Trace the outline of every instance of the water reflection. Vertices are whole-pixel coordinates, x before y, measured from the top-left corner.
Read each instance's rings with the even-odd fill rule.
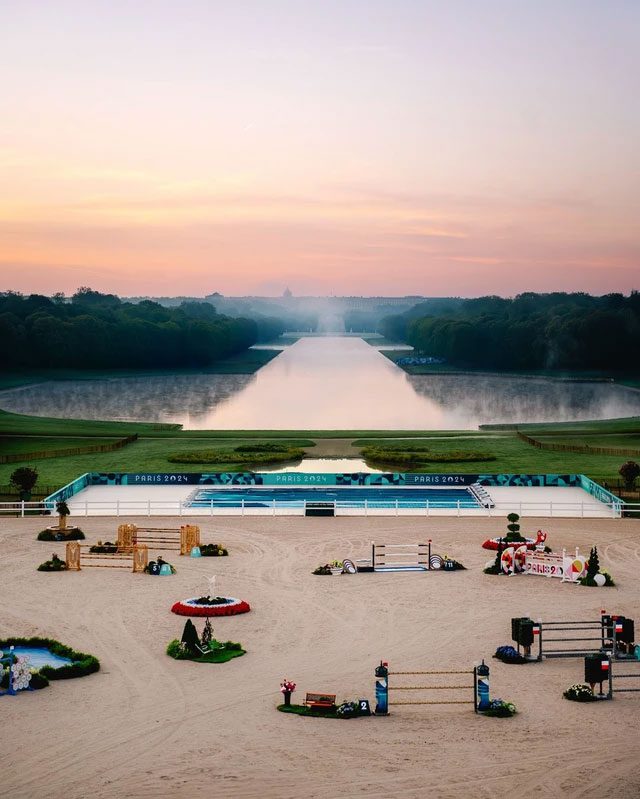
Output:
[[[463,429],[491,422],[561,421],[640,415],[640,393],[611,384],[570,382],[509,377],[450,375],[409,376],[374,348],[358,338],[318,337],[299,339],[254,375],[178,375],[83,381],[54,382],[0,393],[0,407],[20,413],[75,418],[178,422],[190,429]]]

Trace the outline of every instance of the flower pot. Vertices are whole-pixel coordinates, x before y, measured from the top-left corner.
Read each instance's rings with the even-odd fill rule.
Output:
[[[332,567],[331,570],[331,574],[333,575],[337,575],[342,574],[343,570],[343,568],[341,567]]]

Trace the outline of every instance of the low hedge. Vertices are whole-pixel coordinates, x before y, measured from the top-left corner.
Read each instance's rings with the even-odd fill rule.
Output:
[[[261,465],[301,460],[306,452],[301,448],[276,445],[274,448],[266,451],[262,450],[226,449],[218,449],[196,450],[175,453],[167,457],[168,461],[174,463],[197,464],[214,463],[248,465]]]
[[[366,447],[361,450],[362,457],[369,463],[385,465],[396,465],[404,467],[417,466],[422,464],[435,463],[487,462],[496,460],[496,456],[490,452],[454,450],[438,452],[424,448],[413,448],[405,450],[389,449],[378,447]]]
[[[46,648],[57,656],[67,658],[74,661],[70,664],[56,668],[49,666],[44,666],[38,672],[50,680],[69,679],[86,676],[100,670],[99,660],[93,655],[75,651],[70,647],[54,639],[36,637],[28,638],[17,638],[0,639],[0,650],[12,645],[17,646],[40,648]]]

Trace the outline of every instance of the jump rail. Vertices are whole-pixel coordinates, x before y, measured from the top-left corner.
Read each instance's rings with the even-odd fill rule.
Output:
[[[142,544],[162,550],[174,550],[179,551],[180,555],[190,555],[193,547],[200,546],[200,530],[198,526],[192,525],[184,525],[178,528],[142,527],[132,524],[121,524],[118,528],[117,546],[119,551],[130,552],[136,544]]]
[[[597,658],[585,658],[584,668],[585,672],[585,682],[590,684],[593,692],[598,698],[610,700],[618,693],[633,693],[640,692],[640,661],[633,659],[628,659],[621,663],[614,660],[607,653]],[[617,687],[616,680],[638,680],[637,685],[630,687]],[[595,683],[600,684],[600,694],[595,694]],[[606,681],[608,692],[604,694],[602,686]],[[619,667],[625,671],[617,672]]]
[[[618,615],[608,615],[603,609],[599,620],[576,620],[544,621],[540,619],[536,621],[526,618],[511,618],[512,638],[516,643],[518,651],[528,660],[541,661],[545,658],[578,657],[603,651],[611,651],[614,657],[622,657],[626,648],[634,641],[634,621]],[[532,649],[537,640],[537,654],[532,656]],[[545,644],[553,645],[546,650]]]
[[[388,715],[390,705],[447,705],[472,704],[475,712],[485,709],[489,706],[489,668],[484,662],[479,666],[475,666],[471,669],[430,670],[426,671],[389,671],[387,663],[382,661],[375,670],[376,682],[376,715]],[[390,685],[389,677],[404,676],[439,677],[451,675],[465,675],[473,677],[473,684],[435,685]],[[389,691],[446,691],[451,692],[466,691],[473,692],[472,697],[464,699],[460,698],[397,700],[389,698]]]
[[[90,551],[92,545],[82,545],[75,541],[66,543],[66,565],[68,571],[79,571],[83,568],[97,567],[126,569],[135,573],[144,573],[148,563],[148,547],[143,544],[137,544],[133,546],[130,552],[118,551],[114,553],[98,553]]]

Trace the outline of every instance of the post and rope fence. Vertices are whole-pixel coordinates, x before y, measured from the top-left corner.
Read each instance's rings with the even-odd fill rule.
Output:
[[[451,705],[472,704],[475,713],[488,709],[490,705],[489,668],[483,660],[481,664],[468,669],[431,670],[409,671],[389,671],[388,662],[381,661],[375,670],[376,715],[388,715],[390,705]],[[473,677],[472,684],[418,685],[390,685],[389,677],[421,676],[437,678],[450,675],[464,675]],[[465,691],[473,694],[465,698],[460,698],[395,700],[390,700],[389,691],[447,691],[452,692]]]

